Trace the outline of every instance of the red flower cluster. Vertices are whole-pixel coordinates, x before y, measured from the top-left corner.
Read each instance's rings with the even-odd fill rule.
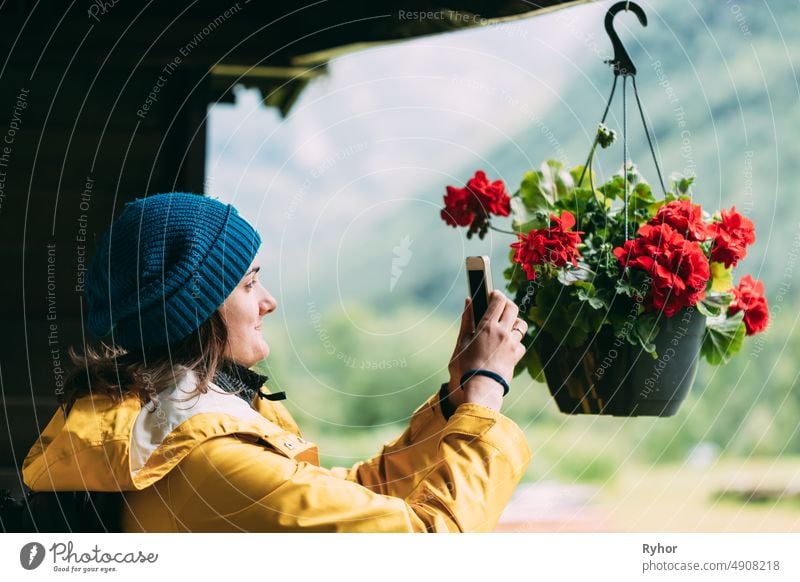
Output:
[[[714,230],[715,238],[711,250],[711,261],[725,263],[726,268],[736,265],[740,260],[746,256],[746,247],[755,241],[754,223],[736,211],[734,205],[729,212],[721,210],[721,221],[711,224]]]
[[[693,204],[689,198],[670,202],[660,207],[656,215],[648,223],[652,225],[667,224],[679,233],[689,240],[701,242],[706,240],[710,236],[714,234],[714,229],[702,220],[702,206]]]
[[[733,315],[740,311],[744,311],[744,321],[747,335],[753,335],[767,328],[769,317],[769,313],[763,282],[754,279],[749,275],[745,275],[741,280],[739,286],[733,289],[734,299],[728,309],[728,315]]]
[[[561,268],[570,262],[577,266],[577,260],[580,256],[576,247],[581,241],[582,231],[569,231],[575,224],[575,218],[569,211],[563,211],[560,218],[553,215],[549,216],[552,224],[549,228],[531,230],[527,235],[517,234],[519,241],[510,245],[515,251],[512,261],[521,265],[525,272],[528,280],[536,279],[535,266],[547,263]]]
[[[465,188],[458,188],[451,186],[447,186],[447,193],[444,198],[445,208],[441,210],[441,217],[448,224],[454,227],[463,226],[470,226],[467,237],[471,238],[472,234],[477,233],[482,240],[488,229],[488,217],[490,213],[500,216],[508,216],[510,212],[510,198],[506,192],[504,184],[500,179],[490,183],[483,171],[478,170],[473,178],[468,181]]]
[[[655,310],[663,310],[666,317],[671,317],[685,307],[694,305],[702,298],[710,275],[709,263],[698,242],[689,240],[665,223],[655,225],[645,224],[639,228],[637,237],[624,243],[624,247],[617,247],[612,251],[622,266],[642,269],[653,278],[647,298],[647,308]]]

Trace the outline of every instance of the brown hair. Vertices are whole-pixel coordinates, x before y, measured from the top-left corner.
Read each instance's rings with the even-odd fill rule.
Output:
[[[70,346],[69,354],[74,366],[65,379],[61,403],[67,414],[77,398],[89,394],[100,394],[110,397],[114,404],[119,404],[127,395],[136,394],[145,405],[150,402],[157,404],[157,393],[173,386],[189,373],[194,372],[198,378],[198,386],[192,394],[205,393],[217,370],[223,362],[228,340],[227,329],[220,312],[216,311],[202,325],[183,340],[166,346],[148,349],[144,352],[128,352],[114,345],[101,342],[98,348],[86,345],[85,354],[80,355]]]

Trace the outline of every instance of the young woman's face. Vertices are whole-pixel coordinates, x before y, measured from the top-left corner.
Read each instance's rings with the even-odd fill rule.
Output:
[[[250,266],[246,274],[219,309],[228,331],[228,347],[225,355],[240,364],[248,367],[267,357],[269,353],[269,347],[262,334],[261,325],[263,317],[277,308],[277,301],[260,283],[258,278],[259,262],[257,257]]]

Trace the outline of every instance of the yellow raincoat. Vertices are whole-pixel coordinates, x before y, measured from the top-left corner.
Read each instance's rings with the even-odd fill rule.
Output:
[[[239,397],[212,386],[207,393],[187,400],[185,396],[194,389],[196,378],[190,373],[171,393],[160,395],[158,407],[142,406],[137,397],[129,397],[114,407],[106,396],[86,396],[77,400],[66,420],[59,409],[30,451],[23,464],[23,480],[33,491],[124,491],[122,530],[172,532],[196,531],[421,532],[492,531],[532,457],[520,427],[499,412],[471,403],[463,404],[445,421],[435,394],[414,412],[408,428],[396,439],[386,444],[378,456],[350,467],[320,468],[317,446],[304,439],[287,409],[281,403],[256,399],[252,407]]]

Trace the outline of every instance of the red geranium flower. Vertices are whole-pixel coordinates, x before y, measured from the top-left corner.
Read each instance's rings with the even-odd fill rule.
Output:
[[[655,217],[648,222],[652,225],[667,224],[679,233],[689,240],[702,242],[714,233],[714,229],[703,221],[701,205],[692,204],[690,199],[683,199],[673,201],[660,207]]]
[[[476,232],[482,240],[488,229],[488,218],[490,213],[500,216],[508,216],[510,212],[510,198],[506,192],[504,183],[500,180],[490,182],[482,170],[478,170],[473,178],[468,181],[466,187],[462,188],[447,186],[447,193],[444,198],[445,208],[441,210],[441,217],[448,224],[455,227],[462,226],[469,226],[468,239]]]
[[[639,228],[637,237],[624,243],[624,247],[616,247],[613,252],[622,266],[641,269],[653,277],[647,297],[646,308],[654,310],[663,310],[666,317],[671,317],[685,307],[694,305],[702,298],[710,275],[708,260],[698,242],[687,239],[667,224],[654,225],[646,224]]]
[[[711,252],[711,261],[724,263],[727,268],[735,265],[746,256],[746,247],[756,241],[753,222],[736,211],[734,205],[729,212],[721,210],[721,221],[712,224],[715,236]]]
[[[577,260],[580,256],[576,247],[581,241],[580,237],[581,231],[569,231],[575,224],[575,218],[569,211],[563,211],[560,218],[551,214],[550,219],[552,224],[549,228],[532,230],[526,235],[518,233],[519,241],[510,245],[515,251],[512,261],[521,265],[530,281],[536,279],[535,266],[547,263],[561,268],[570,262],[577,266]]]
[[[744,311],[744,321],[747,335],[753,335],[766,329],[769,318],[768,304],[765,295],[763,282],[754,279],[749,275],[745,275],[741,280],[739,286],[733,289],[735,298],[728,308],[728,315],[733,315],[740,311]]]
[[[445,208],[441,212],[442,218],[449,224],[453,226],[469,226],[472,222],[475,216],[470,204],[470,195],[466,188],[456,188],[452,186],[446,186],[447,192],[444,198]]]

